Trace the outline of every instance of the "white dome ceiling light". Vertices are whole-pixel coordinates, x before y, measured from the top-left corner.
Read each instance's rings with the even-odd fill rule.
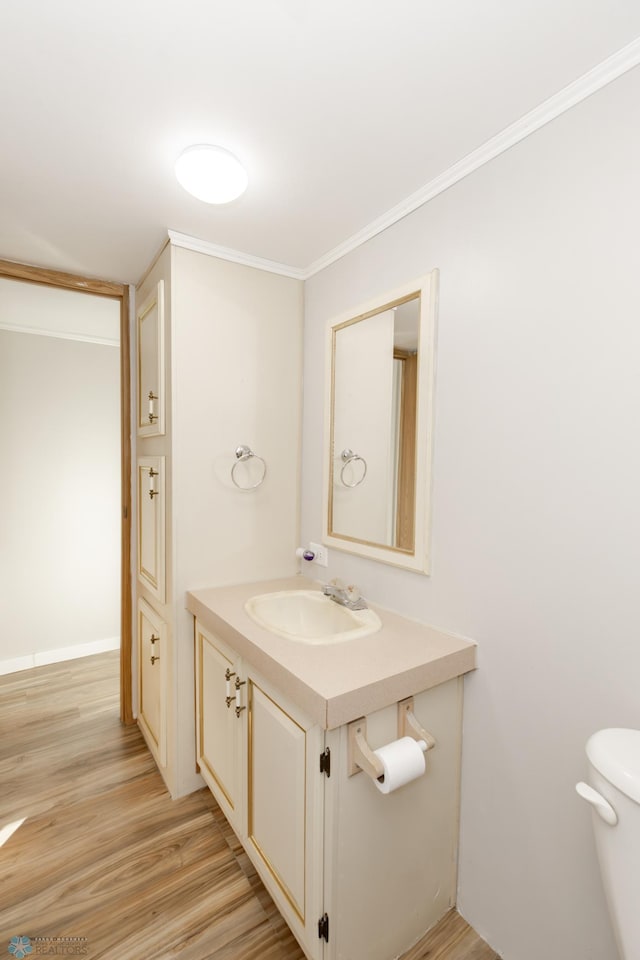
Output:
[[[202,144],[189,147],[182,152],[175,165],[175,171],[178,181],[185,190],[203,202],[213,204],[224,204],[237,198],[246,190],[248,183],[247,173],[235,156],[225,149],[217,146]]]

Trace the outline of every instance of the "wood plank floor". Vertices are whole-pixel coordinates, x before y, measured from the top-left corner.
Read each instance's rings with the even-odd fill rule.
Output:
[[[172,802],[137,727],[121,727],[118,717],[118,653],[114,652],[0,677],[0,957],[13,936],[40,937],[31,953],[125,960],[164,960],[178,956],[184,960],[304,960],[304,955],[274,905],[208,789]],[[402,960],[499,960],[494,952],[453,910]],[[52,938],[85,938],[66,942]]]

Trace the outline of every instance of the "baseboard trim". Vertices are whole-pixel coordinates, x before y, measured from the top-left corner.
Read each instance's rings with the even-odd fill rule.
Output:
[[[33,653],[24,656],[0,661],[0,676],[29,669],[44,665],[51,664],[84,657],[121,648],[119,636],[61,648]]]

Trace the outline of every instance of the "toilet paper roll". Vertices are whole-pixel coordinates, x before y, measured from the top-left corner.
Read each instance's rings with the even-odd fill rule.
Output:
[[[387,794],[412,781],[424,774],[426,766],[424,752],[427,744],[423,741],[419,741],[407,736],[386,745],[373,751],[382,763],[384,774],[383,778],[374,781],[375,785],[380,792]]]

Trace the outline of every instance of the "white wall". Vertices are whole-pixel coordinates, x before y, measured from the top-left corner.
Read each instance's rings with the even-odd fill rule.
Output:
[[[584,742],[598,727],[640,725],[640,508],[640,374],[640,276],[639,271],[640,171],[640,72],[635,69],[309,281],[306,286],[302,540],[318,539],[321,529],[323,372],[326,322],[351,306],[439,266],[441,287],[438,329],[432,549],[432,575],[427,578],[331,550],[328,576],[342,575],[378,603],[474,639],[479,643],[479,669],[466,682],[459,910],[506,960],[613,960],[616,956],[600,886],[588,810],[573,790],[585,773]]]
[[[54,288],[44,284],[21,281],[6,277],[0,277],[0,329],[9,330],[101,344],[118,347],[120,338],[119,319],[119,303],[114,299],[63,288]]]
[[[119,645],[120,625],[120,455],[118,303],[110,300],[113,324],[105,326],[104,299],[6,280],[0,292],[0,448],[2,455],[0,498],[3,507],[0,531],[0,673]],[[115,338],[115,345],[71,339],[70,324],[62,325],[54,337],[14,331],[25,327],[46,332],[50,305],[52,317],[63,317],[69,295],[81,303],[90,328],[103,340]]]

